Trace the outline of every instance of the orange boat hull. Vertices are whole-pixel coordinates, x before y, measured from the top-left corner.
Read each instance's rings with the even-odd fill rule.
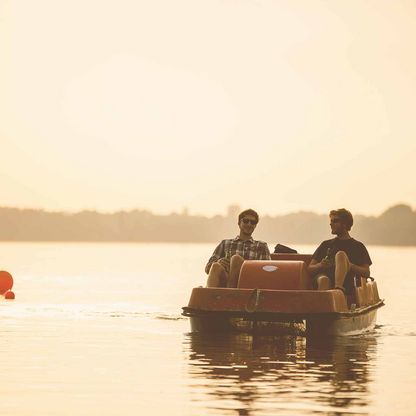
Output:
[[[361,279],[361,286],[356,287],[353,301],[348,303],[345,295],[339,290],[312,290],[311,280],[306,271],[305,261],[300,260],[245,261],[241,270],[238,288],[207,288],[199,287],[193,289],[187,307],[183,307],[183,315],[190,318],[192,332],[240,330],[247,331],[257,331],[267,328],[267,333],[275,328],[276,332],[281,332],[278,328],[284,328],[283,333],[291,329],[299,333],[299,324],[303,323],[303,332],[308,334],[349,335],[360,333],[372,329],[375,325],[377,309],[384,305],[378,294],[376,282]]]

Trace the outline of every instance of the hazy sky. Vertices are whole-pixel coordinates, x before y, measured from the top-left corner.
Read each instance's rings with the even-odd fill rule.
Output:
[[[400,201],[416,207],[416,117],[416,1],[384,0],[174,0],[0,0],[0,205],[64,210],[97,209],[101,211],[142,208],[165,214],[188,206],[190,213],[222,214],[230,203],[258,209],[261,214],[278,214],[301,210],[325,211],[344,206],[357,213],[375,214]]]

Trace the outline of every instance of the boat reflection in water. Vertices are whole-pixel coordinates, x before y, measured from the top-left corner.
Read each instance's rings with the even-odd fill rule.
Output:
[[[244,334],[206,335],[191,333],[185,335],[184,345],[185,351],[189,356],[189,371],[191,383],[192,400],[202,413],[207,414],[238,414],[242,415],[259,414],[310,414],[314,413],[337,414],[345,412],[356,414],[367,413],[369,409],[368,396],[368,385],[376,357],[376,339],[374,335],[355,337],[338,337],[325,341],[293,336],[269,337],[261,337]]]

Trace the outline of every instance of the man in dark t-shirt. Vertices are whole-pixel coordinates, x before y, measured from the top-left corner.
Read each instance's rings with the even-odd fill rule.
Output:
[[[341,290],[347,294],[351,294],[353,290],[353,279],[355,275],[366,277],[370,277],[370,271],[369,266],[373,263],[364,244],[352,238],[349,233],[353,223],[353,218],[351,213],[345,209],[340,209],[330,211],[330,220],[331,232],[337,236],[333,239],[322,242],[313,255],[311,262],[308,268],[309,272],[316,277],[315,278],[318,290],[325,290],[334,287]]]

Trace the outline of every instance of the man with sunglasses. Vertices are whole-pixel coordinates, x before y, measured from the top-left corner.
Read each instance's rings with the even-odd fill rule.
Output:
[[[251,208],[240,213],[238,219],[238,225],[240,229],[239,235],[233,239],[226,239],[221,241],[214,251],[207,264],[205,270],[208,275],[207,283],[207,287],[237,287],[240,270],[244,260],[270,260],[270,254],[267,243],[253,239],[252,234],[259,220],[258,214]]]
[[[350,236],[349,232],[353,224],[353,216],[348,210],[343,209],[329,211],[331,233],[337,236],[333,239],[324,241],[317,249],[313,255],[308,270],[314,277],[318,290],[326,290],[334,287],[341,290],[348,295],[353,294],[354,276],[370,277],[370,266],[372,262],[364,244],[354,239]]]

